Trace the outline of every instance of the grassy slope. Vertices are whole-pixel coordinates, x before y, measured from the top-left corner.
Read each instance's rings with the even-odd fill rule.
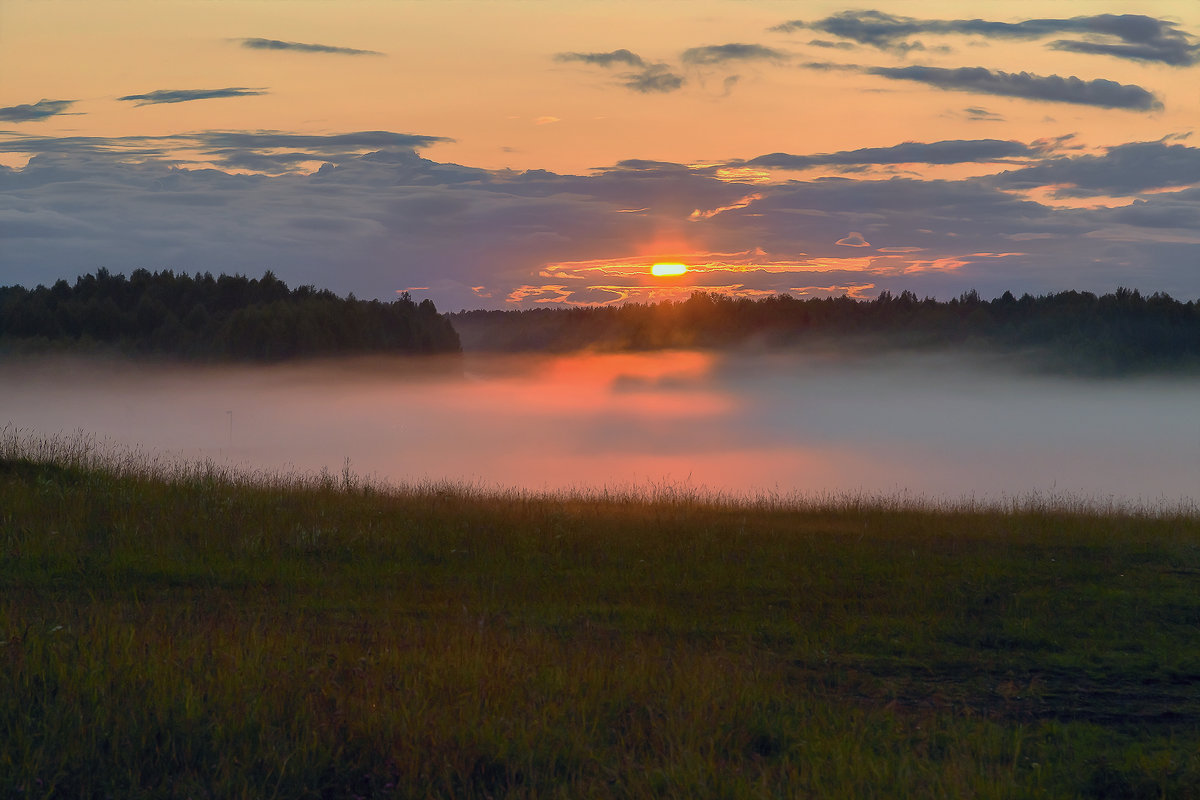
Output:
[[[385,491],[344,475],[303,480],[229,474],[213,468],[101,463],[81,444],[17,444],[10,436],[0,446],[0,796],[425,797],[740,797],[1199,797],[1200,787],[1200,518],[1193,514],[1095,513],[1030,505],[1010,510],[914,509],[848,500],[804,508],[712,502],[664,489],[641,498],[492,496],[444,487]]]

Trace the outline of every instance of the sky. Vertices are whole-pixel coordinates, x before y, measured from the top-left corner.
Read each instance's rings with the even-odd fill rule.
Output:
[[[1200,300],[1200,4],[1194,0],[1007,2],[699,0],[0,0],[0,284],[47,285],[97,270],[274,274],[287,282],[385,300],[405,291],[444,310],[657,301],[704,290],[749,297],[769,295],[872,297],[885,290],[948,299],[974,288],[984,295],[1132,289]],[[684,264],[682,275],[652,275],[659,263]]]

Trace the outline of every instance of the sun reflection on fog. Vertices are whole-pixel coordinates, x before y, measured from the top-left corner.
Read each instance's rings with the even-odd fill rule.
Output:
[[[51,434],[78,429],[153,454],[219,461],[266,470],[338,471],[347,460],[357,473],[402,483],[449,479],[494,488],[558,489],[644,486],[665,481],[729,492],[909,492],[935,497],[995,497],[1048,489],[1130,499],[1181,498],[1195,492],[1196,441],[1178,432],[1195,429],[1195,379],[1077,382],[997,370],[955,357],[788,354],[758,356],[677,351],[532,357],[468,356],[463,374],[413,379],[409,362],[385,358],[266,367],[175,367],[59,361],[0,364],[0,425]]]

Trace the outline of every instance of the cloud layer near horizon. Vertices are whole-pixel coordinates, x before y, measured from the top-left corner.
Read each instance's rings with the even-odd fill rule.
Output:
[[[415,153],[445,138],[371,131],[332,136],[220,131],[179,137],[75,138],[4,136],[0,150],[35,154],[23,169],[0,169],[0,271],[7,281],[32,285],[106,268],[119,273],[139,268],[260,274],[268,268],[293,285],[309,283],[365,297],[385,297],[418,286],[443,309],[502,307],[509,301],[601,302],[657,299],[697,288],[752,296],[778,292],[868,295],[882,289],[948,297],[973,288],[985,293],[1082,289],[1106,292],[1123,285],[1190,298],[1200,295],[1194,268],[1200,245],[1200,148],[1172,142],[1135,142],[1101,151],[1072,150],[1073,144],[988,139],[917,142],[833,153],[776,154],[704,167],[634,159],[585,175],[485,170],[438,162]],[[991,166],[980,177],[921,179],[905,167],[918,164]],[[685,259],[693,268],[683,280],[649,281],[645,269],[654,259]],[[762,170],[793,172],[791,179],[762,182]],[[181,169],[184,150],[200,164]]]

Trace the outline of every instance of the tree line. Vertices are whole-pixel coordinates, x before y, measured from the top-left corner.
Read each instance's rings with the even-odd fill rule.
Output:
[[[1105,295],[1074,291],[1016,297],[1010,292],[988,301],[973,290],[948,301],[917,297],[911,290],[895,295],[886,290],[873,300],[856,300],[848,297],[798,298],[785,294],[751,300],[698,291],[682,301],[617,306],[462,312],[450,316],[467,349],[509,351],[565,351],[577,349],[634,350],[694,348],[841,346],[883,349],[951,347],[973,347],[1025,353],[1047,368],[1096,373],[1200,367],[1200,303],[1178,301],[1161,292],[1146,296],[1136,290],[1122,288]]]
[[[30,290],[20,286],[0,287],[0,353],[58,350],[110,351],[131,355],[207,360],[274,361],[294,358],[372,353],[424,354],[461,352],[457,331],[428,299],[415,303],[406,292],[393,302],[365,301],[306,286],[291,289],[268,270],[257,280],[241,275],[189,274],[139,269],[127,277],[102,269],[78,278],[73,285],[64,280]]]

